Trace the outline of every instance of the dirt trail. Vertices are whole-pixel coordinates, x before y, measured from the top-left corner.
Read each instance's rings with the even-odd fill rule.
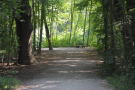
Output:
[[[18,78],[22,80],[23,84],[22,86],[17,89],[18,90],[113,90],[107,83],[106,81],[100,78],[97,74],[98,69],[96,64],[100,62],[100,59],[97,58],[97,54],[95,51],[88,48],[56,48],[58,49],[54,49],[54,51],[43,50],[42,55],[37,59],[41,62],[40,63],[35,65],[29,66],[22,68],[18,74]]]

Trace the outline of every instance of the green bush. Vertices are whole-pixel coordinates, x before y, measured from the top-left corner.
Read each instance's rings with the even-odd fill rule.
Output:
[[[135,73],[131,73],[127,75],[120,75],[122,76],[117,75],[110,77],[107,78],[108,82],[114,86],[115,88],[115,90],[135,90],[135,85],[134,87],[135,83]]]
[[[19,85],[20,85],[21,82],[18,80],[14,78],[8,77],[0,77],[0,89],[11,89],[15,88]]]

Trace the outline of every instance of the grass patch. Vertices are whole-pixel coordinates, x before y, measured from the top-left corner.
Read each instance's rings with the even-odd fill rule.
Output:
[[[108,77],[107,79],[109,83],[115,87],[115,90],[135,90],[135,86],[133,85],[135,85],[135,81],[133,80],[135,80],[135,76],[132,74],[128,74],[130,75],[124,75],[118,76],[120,75],[115,75],[111,77]]]
[[[21,84],[21,81],[18,80],[14,78],[10,77],[0,77],[0,89],[11,89],[15,88]]]

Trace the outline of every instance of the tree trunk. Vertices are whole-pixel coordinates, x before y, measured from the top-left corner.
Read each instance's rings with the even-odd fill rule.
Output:
[[[93,1],[91,0],[91,5],[89,11],[89,21],[88,32],[87,45],[88,47],[89,45],[89,41],[90,33],[91,29],[90,31],[91,27],[91,16],[92,4]]]
[[[87,8],[86,6],[85,17],[84,22],[83,35],[83,45],[85,45],[85,37],[86,27],[87,15]]]
[[[103,41],[104,45],[104,49],[106,49],[104,50],[106,54],[106,50],[107,52],[109,46],[108,43],[108,8],[106,7],[108,7],[106,3],[105,5],[105,1],[102,2],[103,6],[103,10],[104,24],[104,34],[105,32],[104,43]]]
[[[77,19],[78,17],[77,21],[74,31],[73,42],[74,47],[76,44],[76,34],[79,22],[80,18],[80,12],[78,16]]]
[[[114,3],[113,5],[113,0],[106,2],[105,1],[105,0],[101,3],[103,3],[103,8],[104,22],[104,29],[105,29],[104,31],[105,35],[104,39],[105,51],[104,50],[105,54],[105,56],[104,60],[105,58],[104,64],[106,71],[108,74],[113,74],[111,73],[115,72],[116,68],[115,53],[115,40],[114,33],[115,35],[114,30],[114,18],[113,9],[114,11],[113,7]]]
[[[18,38],[19,47],[18,54],[19,54],[18,58],[18,62],[19,64],[23,64],[26,65],[31,63],[32,55],[31,41],[30,39],[32,31],[31,16],[31,9],[29,3],[29,1],[27,0],[22,0],[20,1],[20,5],[19,9],[22,11],[24,11],[19,14],[19,17],[14,18],[16,19],[16,30]]]
[[[74,8],[72,0],[71,1],[71,24],[70,29],[72,30],[70,30],[69,43],[71,46],[72,37],[73,25],[73,20],[74,16],[73,18],[74,11],[73,7]]]
[[[41,19],[40,32],[40,38],[39,43],[38,54],[41,54],[42,42],[43,36],[42,38],[43,30],[43,23],[44,19],[43,21],[44,17],[44,5],[42,3],[41,10]]]
[[[46,9],[44,9],[45,11],[45,16],[44,21],[46,33],[46,37],[48,41],[48,44],[49,50],[53,50],[52,43],[51,42],[49,29],[47,24],[46,15]]]
[[[33,51],[36,51],[36,18],[35,14],[36,16],[35,6],[35,2],[36,1],[32,0],[32,5],[33,17],[33,21],[32,19],[33,25]]]

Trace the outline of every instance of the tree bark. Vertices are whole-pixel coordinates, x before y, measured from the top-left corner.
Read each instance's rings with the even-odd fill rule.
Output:
[[[71,46],[72,37],[73,25],[74,14],[73,16],[74,12],[74,8],[72,0],[71,1],[71,24],[70,29],[72,30],[70,30],[69,43]]]
[[[46,8],[44,9],[45,11],[45,16],[44,21],[46,33],[46,36],[48,43],[49,50],[53,50],[53,49],[52,45],[51,40],[49,29],[47,24],[46,15],[47,17],[46,12]]]
[[[83,32],[83,45],[85,45],[85,37],[86,27],[87,15],[87,8],[86,6],[85,15],[84,23]]]
[[[92,11],[91,12],[92,8],[93,3],[92,5],[93,1],[91,0],[91,4],[89,5],[91,5],[89,11],[89,21],[88,32],[87,45],[88,47],[89,45],[89,41],[90,33],[91,29],[90,31],[91,27],[91,13]]]
[[[36,17],[35,14],[36,16],[35,6],[35,2],[36,1],[32,0],[32,6],[33,18],[32,23],[33,21],[32,25],[33,23],[33,50],[35,53],[36,49],[36,23],[37,25],[36,21]]]
[[[19,48],[18,53],[19,54],[18,59],[18,63],[20,64],[27,65],[31,63],[32,56],[31,39],[30,40],[32,31],[31,16],[31,9],[29,4],[29,0],[20,0],[20,5],[19,9],[22,11],[19,13],[19,16],[15,18],[16,22],[16,30],[18,38],[18,42],[19,46],[18,44]]]
[[[40,36],[39,43],[38,54],[41,54],[42,43],[43,37],[42,38],[43,32],[43,23],[44,19],[43,21],[44,17],[44,5],[42,3],[41,10],[41,21],[40,25],[41,23],[40,28]]]

